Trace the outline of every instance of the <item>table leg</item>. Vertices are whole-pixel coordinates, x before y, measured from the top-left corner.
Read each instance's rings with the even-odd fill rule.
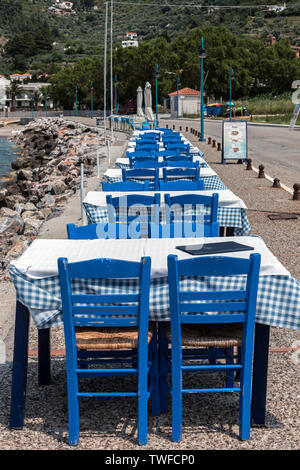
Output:
[[[160,400],[160,409],[161,413],[168,413],[168,397],[169,391],[168,376],[169,370],[168,347],[168,341],[166,337],[164,329],[163,322],[158,322],[158,339],[159,361],[159,378]]]
[[[10,426],[12,428],[22,428],[23,426],[25,402],[27,377],[28,355],[28,347],[29,329],[30,315],[28,309],[17,300],[16,306],[15,327],[14,347],[13,366],[12,380],[11,397],[11,403]]]
[[[49,385],[51,380],[50,371],[50,327],[45,329],[39,329],[38,332],[38,369],[39,385]]]
[[[268,363],[269,341],[269,336],[270,328],[268,325],[258,324],[257,322],[255,329],[254,357],[253,368],[252,400],[252,424],[265,425],[266,405],[267,383]]]

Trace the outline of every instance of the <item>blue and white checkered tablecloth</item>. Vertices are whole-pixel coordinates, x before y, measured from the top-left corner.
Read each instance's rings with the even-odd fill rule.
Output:
[[[259,278],[257,307],[256,314],[256,322],[272,326],[294,329],[300,329],[300,283],[289,275],[264,275]],[[61,303],[59,281],[58,276],[48,277],[41,279],[33,279],[23,274],[11,265],[10,274],[15,286],[17,299],[28,308],[36,326],[39,329],[62,325]],[[125,280],[121,281],[111,280],[90,280],[82,281],[75,280],[73,285],[74,293],[109,294],[135,293],[137,289],[136,280]],[[152,321],[169,321],[169,294],[167,277],[159,277],[151,279],[150,292],[150,307],[149,316]],[[209,278],[209,283],[205,277],[192,277],[183,281],[183,288],[190,290],[244,289],[245,278],[236,276]]]
[[[226,190],[227,188],[218,175],[214,175],[210,176],[205,176],[200,178],[203,179],[204,186],[203,190]],[[122,182],[122,178],[121,176],[119,177],[103,175],[103,180],[108,183]],[[149,190],[154,190],[154,184],[150,179],[149,186]],[[132,178],[128,177],[128,180],[133,181],[140,182],[141,180],[142,179],[136,178]],[[181,181],[186,180],[191,180],[188,178],[180,178]],[[176,179],[172,177],[172,181],[176,181]]]
[[[248,220],[247,214],[247,210],[242,208],[238,208],[218,207],[218,222],[221,227],[235,227],[235,232],[234,230],[235,235],[247,235],[250,230],[250,224]],[[108,215],[106,207],[102,206],[97,206],[89,203],[83,202],[83,203],[87,217],[88,223],[91,224],[104,222],[108,222]],[[161,212],[161,221],[164,222],[165,220],[165,215],[163,209]],[[208,213],[210,208],[206,207],[204,213]]]
[[[128,159],[123,158],[118,161],[116,161],[116,165],[120,168],[123,169],[130,169],[130,163]],[[206,162],[202,161],[204,162],[199,162],[199,167],[202,168],[208,168],[209,166]],[[124,160],[122,161],[120,161],[120,160]]]

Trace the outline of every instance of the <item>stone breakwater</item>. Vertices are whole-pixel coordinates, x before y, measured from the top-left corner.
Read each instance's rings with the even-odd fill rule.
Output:
[[[104,138],[101,130],[58,118],[45,118],[30,122],[22,131],[17,131],[12,134],[12,139],[21,149],[19,157],[11,164],[12,172],[4,178],[0,192],[0,258],[3,274],[6,270],[11,259],[18,257],[36,236],[43,222],[49,218],[59,214],[70,196],[74,194],[80,186],[80,164],[84,163],[84,171],[86,175],[92,174],[95,170],[97,150],[104,146]]]

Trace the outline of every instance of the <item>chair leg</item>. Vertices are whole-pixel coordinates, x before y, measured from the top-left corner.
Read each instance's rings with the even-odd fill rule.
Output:
[[[234,385],[234,371],[228,371],[226,374],[226,387],[228,388],[232,388]],[[233,350],[234,349],[230,348],[229,351],[225,351],[226,360],[226,364],[233,364],[233,357],[232,359]]]
[[[182,437],[182,394],[181,390],[182,384],[182,380],[181,365],[179,359],[172,355],[172,440],[176,442],[180,441]]]
[[[147,384],[147,374],[144,360],[144,367],[139,365],[138,389],[138,438],[139,444],[143,445],[147,443]]]
[[[243,371],[241,381],[240,403],[239,422],[239,438],[242,440],[249,440],[250,438],[251,411],[251,373],[245,376]]]
[[[68,404],[69,426],[69,444],[72,445],[77,445],[79,442],[79,401],[77,395],[72,391],[68,393]]]

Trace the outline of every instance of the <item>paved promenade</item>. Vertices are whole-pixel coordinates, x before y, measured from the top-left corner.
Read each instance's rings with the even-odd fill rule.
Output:
[[[238,440],[238,397],[228,394],[185,396],[184,401],[183,440],[179,443],[171,442],[171,412],[157,417],[149,416],[149,433],[147,446],[141,448],[136,442],[136,406],[133,401],[116,399],[88,400],[82,402],[81,427],[79,450],[149,450],[157,452],[161,450],[298,450],[300,445],[299,414],[299,384],[300,362],[299,351],[294,350],[300,346],[300,332],[286,329],[271,328],[267,405],[267,427],[256,427],[252,429],[250,441],[242,442]],[[41,388],[37,383],[37,333],[33,324],[30,333],[28,380],[25,421],[23,430],[9,430],[9,419],[12,347],[13,334],[7,337],[7,363],[0,365],[0,450],[59,450],[70,449],[67,442],[67,412],[63,328],[55,328],[51,333],[52,367],[52,384]],[[300,281],[300,201],[293,201],[290,192],[273,188],[269,180],[257,178],[256,172],[246,170],[245,165],[233,163],[221,165],[221,153],[206,143],[199,143],[189,132],[185,135],[204,152],[205,158],[227,186],[244,201],[249,210],[248,215],[251,226],[251,234],[258,234],[294,277]],[[65,238],[65,223],[78,222],[81,216],[78,192],[69,203],[61,216],[45,222],[40,233],[43,238]],[[112,162],[121,155],[126,145],[126,137],[123,133],[115,141]],[[268,216],[275,212],[298,213],[297,219],[271,221]],[[95,189],[99,186],[99,180],[94,175],[86,184],[86,190]],[[101,161],[101,174],[111,165],[104,157]],[[11,298],[11,315],[13,315],[13,296]],[[208,383],[212,376],[208,373],[205,379]],[[116,385],[108,380],[112,390]]]

